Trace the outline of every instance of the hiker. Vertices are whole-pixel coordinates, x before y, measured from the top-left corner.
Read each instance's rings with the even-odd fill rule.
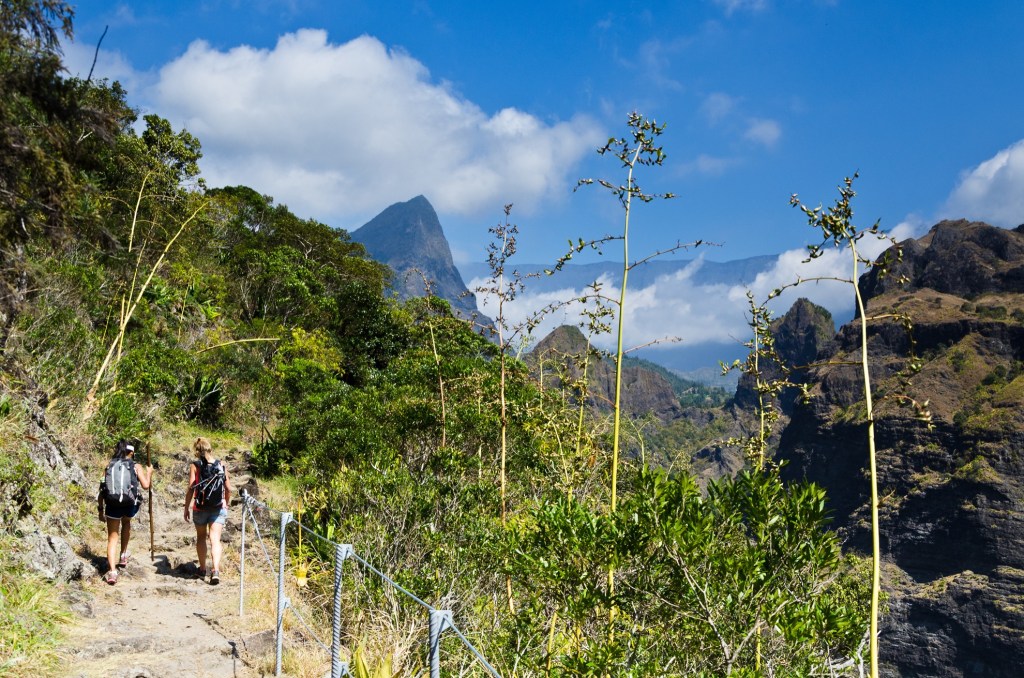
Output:
[[[206,579],[207,537],[211,544],[212,566],[210,573],[210,584],[215,585],[220,582],[220,563],[222,551],[221,534],[227,520],[231,489],[228,473],[222,462],[214,458],[210,441],[198,436],[192,445],[196,458],[189,466],[189,481],[185,500],[184,517],[186,522],[191,519],[195,526],[197,539],[196,544],[200,577]]]
[[[109,568],[104,580],[111,585],[116,584],[120,568],[126,567],[129,559],[128,546],[131,534],[131,521],[138,512],[142,502],[141,489],[150,489],[154,469],[151,465],[144,467],[134,461],[136,442],[122,439],[117,442],[114,453],[107,466],[97,499],[100,520],[107,523],[107,557]]]

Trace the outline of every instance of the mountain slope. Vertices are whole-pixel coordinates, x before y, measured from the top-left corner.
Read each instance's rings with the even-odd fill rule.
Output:
[[[636,363],[623,363],[621,406],[623,411],[628,417],[639,418],[652,414],[663,423],[677,418],[681,415],[682,409],[670,383],[662,374]],[[563,370],[566,378],[577,379],[583,374],[580,365],[588,350],[586,338],[576,326],[559,326],[536,345],[527,357],[527,362],[534,371],[544,370],[554,372],[555,376],[545,376],[545,384],[553,387],[559,383],[559,370]],[[614,401],[615,369],[612,360],[592,354],[587,370],[588,390],[588,402],[596,411],[609,411]]]
[[[890,613],[883,621],[881,648],[887,675],[951,678],[1017,676],[1024,657],[1024,608],[1019,597],[1024,575],[1024,419],[1020,405],[1024,391],[1024,227],[1010,231],[979,223],[943,221],[923,238],[903,243],[903,259],[894,275],[883,278],[873,274],[860,279],[871,317],[899,310],[914,319],[913,337],[923,365],[910,394],[929,402],[934,428],[930,430],[890,400],[879,402],[877,429],[882,548],[885,565],[883,585],[891,596]],[[853,547],[869,552],[870,508],[866,475],[868,462],[858,366],[834,365],[814,370],[811,405],[796,408],[780,442],[780,457],[789,462],[785,470],[793,478],[806,477],[827,487],[838,527]],[[906,367],[910,343],[903,329],[892,321],[872,326],[868,341],[875,389],[891,391],[897,370]],[[830,361],[858,361],[859,330],[852,324],[840,329]]]

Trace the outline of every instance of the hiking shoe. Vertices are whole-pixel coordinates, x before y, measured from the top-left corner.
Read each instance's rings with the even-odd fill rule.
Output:
[[[219,575],[219,571],[214,570],[210,577],[210,584],[215,585],[219,584],[220,579]]]
[[[117,565],[118,568],[124,568],[127,566],[128,562],[130,556],[128,552],[126,552],[121,554],[120,559]]]
[[[205,568],[201,568],[196,571],[196,577],[200,579],[205,579],[207,575],[208,574],[206,569]]]
[[[116,585],[118,578],[118,573],[116,569],[112,569],[108,571],[105,577],[106,583],[110,585]]]

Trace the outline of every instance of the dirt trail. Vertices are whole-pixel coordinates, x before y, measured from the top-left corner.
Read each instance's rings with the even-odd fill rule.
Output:
[[[154,480],[155,561],[150,558],[148,506],[144,503],[132,526],[131,558],[115,586],[108,585],[100,576],[106,572],[105,543],[99,524],[86,553],[96,569],[71,596],[78,619],[62,652],[67,659],[67,676],[86,678],[160,678],[209,677],[253,678],[264,675],[254,664],[266,664],[265,655],[273,650],[273,630],[251,635],[244,631],[238,612],[238,548],[241,513],[239,491],[249,480],[242,451],[235,449],[220,456],[228,467],[234,491],[228,526],[224,531],[221,582],[215,586],[197,577],[195,527],[181,518],[190,456],[184,449],[165,456]],[[261,621],[263,629],[273,628],[273,618]]]

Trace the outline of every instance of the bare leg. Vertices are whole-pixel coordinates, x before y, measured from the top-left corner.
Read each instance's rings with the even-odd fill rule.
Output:
[[[120,521],[121,525],[120,538],[120,552],[122,555],[127,553],[129,541],[131,536],[131,518],[125,518]]]
[[[196,544],[198,560],[198,565],[200,570],[206,570],[207,546],[207,541],[208,525],[196,525],[197,540]]]
[[[212,566],[213,571],[219,572],[220,568],[220,563],[222,551],[221,534],[223,529],[223,525],[216,523],[212,523],[209,527],[213,565]]]
[[[107,557],[110,571],[116,571],[116,567],[118,560],[118,544],[121,521],[120,519],[106,519],[107,531]]]

